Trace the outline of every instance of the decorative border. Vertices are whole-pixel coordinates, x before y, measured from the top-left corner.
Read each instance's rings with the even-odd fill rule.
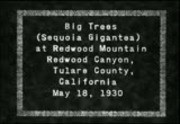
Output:
[[[17,10],[17,116],[53,116],[72,117],[165,117],[166,115],[166,10]],[[159,111],[58,111],[44,111],[46,110],[40,111],[31,111],[23,110],[23,16],[156,16],[160,17],[160,76],[160,92]]]

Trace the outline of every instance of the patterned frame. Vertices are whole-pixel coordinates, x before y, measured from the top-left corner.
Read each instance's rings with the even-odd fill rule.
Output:
[[[58,116],[65,117],[165,117],[166,115],[166,10],[17,10],[17,116],[42,116],[46,117],[50,116],[54,117]],[[54,111],[45,111],[47,110],[39,111],[31,111],[23,110],[23,17],[26,16],[108,16],[121,16],[119,17],[128,16],[156,16],[160,17],[160,68],[160,72],[159,77],[160,75],[160,96],[159,107],[159,111],[103,111],[90,111],[92,110],[86,111],[58,111],[60,110]]]

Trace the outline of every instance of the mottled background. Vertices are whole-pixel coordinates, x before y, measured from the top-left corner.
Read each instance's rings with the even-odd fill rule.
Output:
[[[0,91],[1,99],[0,104],[1,108],[0,111],[1,115],[0,118],[0,122],[13,122],[11,123],[20,122],[52,122],[50,123],[59,122],[100,122],[104,123],[109,122],[127,122],[131,123],[136,122],[162,122],[177,123],[178,121],[179,115],[177,111],[179,108],[178,81],[178,65],[177,61],[178,53],[178,29],[179,21],[177,16],[179,11],[177,2],[167,2],[163,1],[159,2],[155,1],[150,2],[134,1],[122,2],[114,1],[82,2],[78,1],[70,2],[56,2],[58,1],[50,2],[19,2],[7,1],[5,2],[0,2],[0,16],[1,26],[0,30],[1,40],[1,76]],[[167,10],[167,78],[167,118],[99,118],[70,118],[57,117],[59,118],[51,117],[46,118],[40,117],[35,118],[29,117],[17,117],[16,114],[16,12],[18,9],[35,10],[49,9],[70,10],[82,10],[86,9],[99,10],[103,9],[110,10],[130,10],[134,9],[143,10]],[[147,89],[140,84],[139,88],[134,86],[132,82],[127,86],[123,86],[129,89],[136,89],[130,97],[140,102],[134,105],[122,104],[121,107],[129,111],[132,108],[137,109],[158,110],[157,106],[158,96],[157,90]],[[28,36],[32,33],[31,31],[36,30],[36,27],[32,25],[38,24],[43,18],[38,18],[32,19],[27,17],[24,22],[28,24],[25,31],[27,37],[23,37],[28,41],[24,49],[27,54],[27,60],[31,60],[29,59],[33,56],[27,52],[31,52],[30,47],[34,45],[28,43],[32,40]],[[28,75],[28,73],[34,71],[32,67],[36,68],[33,62],[34,60],[37,64],[36,58],[31,61],[25,61],[24,64],[27,67],[25,71],[27,75],[24,80],[28,84],[35,84],[39,81],[45,80],[43,74],[45,75],[48,73],[42,73],[42,78],[38,78],[38,80],[31,75]],[[158,19],[154,18],[150,20],[143,19],[138,23],[143,23],[148,24],[144,27],[141,27],[140,24],[135,25],[134,30],[138,28],[140,31],[145,29],[151,27],[144,35],[148,32],[156,34],[157,30],[152,29],[157,27]],[[145,73],[147,70],[141,72],[145,78],[141,79],[143,86],[149,85],[142,82],[154,81],[158,83],[158,77],[155,76],[158,71],[156,65],[149,64],[149,66],[152,70],[153,79],[149,78]],[[86,110],[95,108],[99,106],[86,106],[89,102],[85,100],[78,101],[73,108],[70,100],[66,107],[66,108],[77,109],[81,108]],[[36,103],[44,103],[40,100],[39,102],[35,103],[30,100],[34,97],[29,97],[28,92],[24,95],[27,95],[25,101],[25,109],[41,109],[44,108]],[[145,99],[145,95],[139,96],[138,92],[143,90],[145,91],[148,90],[154,93],[154,95],[148,94],[149,101],[155,100],[153,102],[143,106],[137,106],[142,104],[143,98]],[[104,99],[102,109],[119,109],[117,108],[112,108],[112,105],[107,103],[110,100]],[[26,86],[27,90],[26,91],[32,91],[30,90],[35,87]],[[127,22],[128,27],[132,23],[125,20],[120,22]],[[159,88],[155,84],[151,86],[156,89]],[[156,36],[151,39],[154,40],[160,39]],[[51,101],[47,99],[47,104],[49,102],[51,105]],[[53,26],[46,30],[52,30]],[[26,104],[29,100],[32,104]],[[152,51],[153,57],[157,58],[158,56],[154,56]],[[149,63],[154,63],[151,59]],[[29,95],[33,96],[31,92],[29,92]],[[44,104],[45,108],[49,105]],[[55,24],[58,22],[54,19]],[[31,28],[27,27],[32,24]],[[48,22],[44,21],[44,25]],[[124,30],[128,30],[128,28],[124,28]],[[128,82],[128,80],[124,80],[122,81]],[[134,79],[139,79],[138,76]],[[53,109],[60,109],[58,107]],[[100,103],[97,99],[96,102]],[[154,45],[158,47],[158,44]],[[154,61],[158,61],[155,58]],[[42,98],[46,98],[46,94],[45,96]],[[129,103],[127,100],[125,103]],[[149,104],[152,104],[151,108]],[[148,39],[150,37],[145,37]],[[158,51],[153,51],[156,53]],[[29,77],[32,76],[33,78]]]

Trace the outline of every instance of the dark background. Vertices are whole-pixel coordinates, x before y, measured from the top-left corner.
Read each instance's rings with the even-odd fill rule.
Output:
[[[179,112],[178,114],[179,106],[179,97],[178,90],[179,92],[178,68],[178,56],[179,28],[178,30],[179,23],[178,12],[179,14],[178,2],[172,1],[173,2],[163,1],[153,1],[149,2],[137,1],[125,1],[127,2],[119,1],[91,1],[84,2],[80,1],[58,2],[59,1],[47,2],[43,1],[41,2],[37,2],[29,1],[31,2],[15,1],[2,1],[0,4],[0,18],[1,26],[0,30],[1,40],[1,71],[0,94],[1,98],[0,105],[1,109],[0,110],[1,117],[0,118],[0,122],[13,122],[11,123],[20,122],[71,122],[108,122],[127,122],[131,123],[136,122],[152,122],[156,123],[161,122],[177,123],[179,118]],[[18,117],[16,115],[16,25],[16,12],[18,9],[33,10],[49,9],[66,10],[113,10],[142,10],[167,10],[167,71],[167,108],[167,118],[103,118],[105,117],[97,118],[90,118],[84,117],[84,118],[54,117]],[[146,81],[146,78],[143,79]]]
[[[150,110],[153,111],[159,110],[159,71],[159,53],[160,49],[159,46],[160,42],[159,41],[160,19],[157,17],[24,17],[23,28],[23,66],[24,78],[23,82],[24,96],[24,109],[27,110],[114,110],[118,111],[132,110],[146,111]],[[94,41],[88,41],[88,34],[93,32],[103,36],[105,34],[112,35],[120,33],[125,34],[135,34],[137,31],[142,36],[140,42],[110,42],[102,43]],[[117,86],[62,86],[58,84],[58,78],[64,78],[67,79],[76,78],[100,79],[104,79],[109,78],[117,81]],[[83,40],[82,42],[64,41],[66,42],[57,43],[50,41],[38,43],[36,40],[36,36],[38,32],[50,34],[69,34],[73,33],[81,35]],[[105,44],[108,46],[121,46],[125,45],[134,46],[138,45],[147,47],[148,52],[144,53],[118,53],[106,53],[99,52],[99,45]],[[53,53],[50,47],[55,44],[65,46],[69,45],[74,46],[87,46],[94,45],[94,53],[83,53],[81,52],[77,53],[71,52]],[[66,63],[46,64],[46,55],[51,55],[57,57],[65,56],[66,57],[83,57],[88,56],[89,60],[87,64],[84,63],[80,64],[74,63]],[[117,67],[128,68],[134,72],[134,76],[123,76],[118,74],[114,75],[115,74],[107,75],[109,74],[102,75],[93,73],[93,68],[97,66],[103,68],[119,68]],[[94,56],[98,56],[103,57],[129,57],[130,61],[133,60],[134,64],[118,64],[113,65],[109,64],[96,64],[94,61]],[[57,74],[53,74],[52,66],[57,66],[61,68],[67,67],[72,68],[88,68],[88,75],[80,74],[71,75]],[[117,24],[117,31],[90,31],[87,22],[92,22],[102,24]],[[105,90],[109,89],[124,90],[124,97],[114,97],[104,98],[100,97],[100,88]],[[82,32],[72,31],[64,31],[64,22],[73,22],[77,24],[83,24],[83,28]],[[57,89],[65,91],[70,90],[71,92],[70,97],[66,99],[58,97],[52,97],[52,89]],[[87,89],[93,96],[92,100],[86,97],[77,98],[77,89]],[[36,45],[41,45],[44,44],[50,49],[47,49],[47,53],[36,53],[34,49]]]

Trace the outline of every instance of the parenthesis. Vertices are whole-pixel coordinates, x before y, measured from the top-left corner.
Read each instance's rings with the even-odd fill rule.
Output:
[[[40,42],[41,42],[40,37],[41,33],[38,33],[37,36],[37,41]]]
[[[138,33],[136,33],[137,39],[136,40],[137,42],[140,41],[140,34]]]

